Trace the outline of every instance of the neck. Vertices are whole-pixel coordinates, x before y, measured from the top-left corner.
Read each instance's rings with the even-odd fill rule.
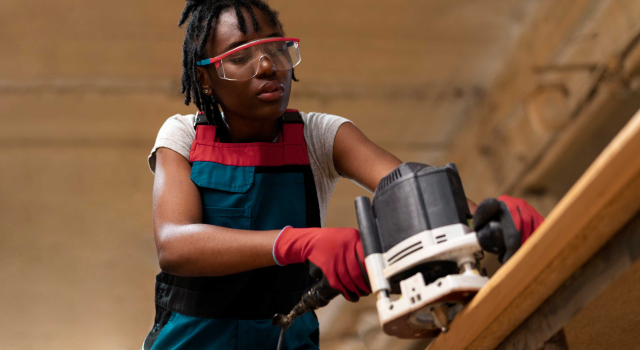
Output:
[[[220,125],[218,129],[223,132],[221,133],[226,142],[233,143],[266,142],[271,142],[278,136],[279,130],[277,118],[276,120],[251,120],[225,113],[225,120],[227,125]]]

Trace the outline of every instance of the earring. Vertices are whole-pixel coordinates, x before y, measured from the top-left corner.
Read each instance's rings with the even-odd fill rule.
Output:
[[[209,90],[208,89],[204,89],[203,93],[204,92],[206,94],[210,93],[209,92]]]

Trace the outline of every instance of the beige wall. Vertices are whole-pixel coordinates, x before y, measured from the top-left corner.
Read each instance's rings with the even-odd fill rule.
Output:
[[[182,31],[175,27],[183,4],[179,1],[111,1],[105,2],[62,0],[35,2],[7,0],[0,2],[0,135],[0,275],[3,281],[1,290],[0,349],[137,349],[153,322],[153,281],[158,269],[151,227],[151,188],[153,179],[145,160],[163,120],[176,113],[192,113],[195,108],[183,106],[179,90]],[[478,200],[497,191],[496,180],[486,171],[487,163],[469,151],[479,145],[466,141],[477,129],[487,102],[512,101],[499,93],[513,84],[525,93],[536,84],[512,82],[507,77],[530,68],[511,63],[521,50],[534,14],[551,1],[424,1],[384,2],[331,0],[327,2],[270,1],[279,12],[288,34],[301,38],[302,64],[295,70],[301,82],[294,84],[291,108],[339,114],[353,120],[370,138],[404,160],[439,164],[453,160],[460,164],[471,197]],[[356,305],[337,300],[322,313],[323,348],[361,349],[373,345],[399,349],[417,347],[411,342],[398,342],[380,334],[370,298]],[[340,183],[330,203],[327,226],[356,226],[352,199],[366,192],[346,179]],[[591,1],[585,8],[566,14],[576,28],[595,17],[607,1]],[[502,112],[503,126],[519,117]],[[552,206],[561,190],[545,201]],[[624,10],[631,2],[612,2]],[[570,36],[575,27],[557,29]],[[630,16],[628,28],[632,28],[637,18]],[[571,9],[571,1],[557,3]]]

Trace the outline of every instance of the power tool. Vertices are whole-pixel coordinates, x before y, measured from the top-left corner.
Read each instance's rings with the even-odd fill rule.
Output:
[[[377,309],[381,325],[385,333],[402,338],[423,338],[434,337],[441,331],[446,331],[451,320],[489,279],[480,274],[479,260],[484,253],[476,235],[467,224],[471,216],[460,178],[456,166],[451,163],[441,167],[433,167],[417,163],[404,163],[381,180],[370,202],[368,197],[363,196],[356,199],[356,211],[362,244],[365,254],[365,262],[372,291],[377,297]]]
[[[423,338],[434,337],[441,331],[446,331],[451,320],[489,279],[480,274],[479,260],[484,254],[476,235],[467,224],[471,216],[460,178],[456,166],[451,163],[439,168],[417,163],[403,163],[381,180],[374,193],[372,203],[367,196],[358,197],[355,201],[357,219],[365,256],[365,262],[372,293],[376,294],[379,319],[385,333],[402,338]],[[295,318],[306,312],[324,306],[339,293],[333,289],[322,279],[305,292],[301,300],[288,316],[278,314],[273,317],[272,323],[282,327],[281,340],[286,329]]]

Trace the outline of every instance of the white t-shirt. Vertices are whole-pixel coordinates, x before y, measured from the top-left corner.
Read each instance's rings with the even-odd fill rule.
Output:
[[[344,118],[333,115],[313,112],[309,113],[300,112],[304,125],[304,137],[307,145],[309,158],[318,196],[321,220],[321,225],[324,227],[328,204],[331,196],[341,175],[336,171],[333,161],[333,145],[337,131],[342,124],[350,121]],[[188,160],[191,146],[195,136],[194,122],[195,114],[181,115],[177,114],[171,117],[164,123],[159,132],[154,146],[148,158],[149,167],[154,173],[156,161],[156,150],[160,147],[169,148],[182,155]]]

